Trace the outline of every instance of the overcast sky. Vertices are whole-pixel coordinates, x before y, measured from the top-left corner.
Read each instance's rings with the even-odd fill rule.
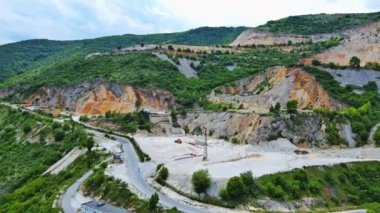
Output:
[[[59,40],[67,40],[88,38],[129,33],[143,34],[182,31],[202,26],[255,26],[263,24],[269,20],[273,20],[293,15],[324,13],[374,12],[380,11],[380,0],[0,0],[0,44],[35,38],[45,38]]]

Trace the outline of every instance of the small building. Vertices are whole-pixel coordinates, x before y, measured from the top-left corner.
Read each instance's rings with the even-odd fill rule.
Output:
[[[114,153],[113,156],[112,162],[115,163],[122,163],[121,154],[119,153]]]
[[[122,208],[117,207],[112,205],[101,202],[98,202],[94,200],[86,203],[83,203],[81,206],[81,213],[130,213],[130,212]]]

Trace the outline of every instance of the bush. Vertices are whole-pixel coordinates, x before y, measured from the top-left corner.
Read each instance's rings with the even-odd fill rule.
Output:
[[[377,146],[380,146],[380,128],[377,128],[376,133],[375,131],[374,139]]]
[[[230,178],[227,184],[226,188],[226,192],[225,192],[228,198],[234,201],[240,201],[243,199],[246,194],[245,192],[246,192],[244,185],[240,177],[236,176],[231,178]]]
[[[95,143],[94,139],[92,138],[94,137],[88,137],[86,141],[86,147],[88,151],[92,151],[91,150],[93,147]]]
[[[370,69],[371,69],[375,70],[380,71],[380,63],[378,62],[368,62],[365,66],[365,68]]]
[[[32,129],[31,125],[29,124],[24,124],[23,128],[23,132],[25,133],[29,133]]]
[[[52,127],[52,129],[56,129],[61,127],[61,124],[57,122],[53,122]]]
[[[360,66],[360,64],[361,60],[356,56],[353,56],[350,60],[349,63],[350,67],[357,68],[361,67]]]
[[[69,131],[70,129],[70,124],[67,122],[65,122],[62,128],[64,131]]]
[[[290,113],[297,113],[297,111],[298,101],[296,100],[290,100],[292,101],[288,101],[286,107],[287,105],[287,112]]]
[[[149,210],[151,210],[152,211],[157,209],[157,205],[159,201],[159,197],[157,193],[154,193],[149,200],[148,205]]]
[[[159,170],[158,176],[157,176],[155,180],[160,184],[163,185],[165,185],[167,179],[169,175],[169,171],[168,170],[165,166],[161,166]]]
[[[88,122],[89,121],[89,117],[85,116],[80,116],[79,121],[84,122]]]
[[[240,178],[243,184],[244,184],[245,192],[247,194],[251,196],[255,197],[260,193],[262,189],[261,188],[255,181],[253,178],[252,172],[250,171],[243,173],[240,174]]]
[[[319,60],[315,59],[312,60],[312,65],[315,66],[320,66],[321,64],[321,62]]]
[[[274,107],[273,105],[271,106],[269,111],[272,113],[276,114],[277,115],[280,113],[281,107],[280,103],[277,102]]]
[[[63,131],[59,129],[58,129],[54,131],[54,138],[56,142],[61,141],[65,138],[65,134],[64,131]]]
[[[280,186],[274,186],[274,185],[269,183],[266,187],[268,195],[269,195],[274,198],[281,200],[285,200],[286,193],[285,195],[285,193]]]
[[[147,154],[143,152],[141,148],[133,137],[124,136],[132,143],[132,144],[139,158],[139,159],[141,162],[148,161],[150,160],[150,156]]]
[[[211,180],[209,176],[209,174],[207,170],[200,170],[195,172],[194,172],[192,176],[192,184],[195,192],[199,194],[202,193],[206,193],[207,189],[209,188],[211,184]]]

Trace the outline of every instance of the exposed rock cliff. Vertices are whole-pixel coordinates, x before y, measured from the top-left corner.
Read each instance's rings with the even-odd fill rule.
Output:
[[[231,103],[235,105],[243,104],[244,108],[252,109],[258,111],[267,111],[270,107],[278,102],[284,108],[289,100],[297,100],[299,109],[312,109],[316,108],[335,109],[342,107],[339,103],[331,98],[328,94],[315,79],[314,77],[298,68],[275,67],[270,69],[263,73],[255,76],[237,81],[231,85],[219,87],[212,92],[209,98],[210,101],[215,102]]]
[[[155,112],[165,110],[174,104],[174,98],[170,92],[156,89],[145,89],[132,86],[116,84],[117,83],[104,83],[100,80],[93,80],[76,85],[67,87],[41,87],[34,93],[26,98],[24,102],[31,103],[37,106],[51,108],[59,108],[71,111],[80,114],[90,114],[92,115],[103,114],[108,111],[114,111],[124,113],[135,111],[137,108],[144,109]]]
[[[188,128],[190,134],[200,134],[201,128],[206,127],[209,131],[211,137],[218,138],[223,138],[236,143],[256,143],[268,141],[280,138],[287,138],[295,144],[301,147],[305,147],[315,145],[320,146],[324,146],[326,142],[325,134],[323,126],[323,122],[318,116],[310,114],[286,115],[277,117],[261,115],[256,113],[241,113],[219,112],[213,113],[190,113],[184,118],[180,118],[179,121],[180,125],[184,128]]]
[[[311,35],[279,34],[262,31],[255,29],[248,29],[242,32],[231,45],[234,46],[263,45],[286,44],[290,41],[293,43],[304,43],[310,41],[317,42],[324,41],[332,37],[339,37],[344,39],[342,44],[327,50],[313,57],[327,64],[327,63],[332,62],[341,65],[348,65],[351,57],[356,56],[360,58],[362,67],[369,62],[376,62],[380,61],[380,22],[377,22],[369,24],[355,27],[332,33]],[[307,58],[309,59],[302,60],[301,63],[310,64],[313,58]]]
[[[315,58],[326,64],[330,62],[341,65],[348,65],[351,57],[356,56],[361,59],[361,66],[365,66],[369,62],[380,62],[380,21],[372,24],[354,28],[343,32],[342,33],[346,38],[341,45],[331,48],[327,50],[322,53],[315,56]]]
[[[290,40],[292,43],[296,43],[307,42],[311,38],[308,36],[292,34],[277,34],[263,31],[255,29],[248,29],[244,31],[233,41],[235,42],[231,43],[231,46],[235,46],[242,45],[240,46],[257,45],[264,45],[283,44],[287,44]]]

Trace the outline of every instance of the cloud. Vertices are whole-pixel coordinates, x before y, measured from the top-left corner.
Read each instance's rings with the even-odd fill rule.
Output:
[[[365,3],[368,8],[372,11],[375,12],[380,10],[380,1],[378,0],[365,0]]]
[[[1,11],[0,16],[0,44],[32,38],[45,38],[61,40],[91,38],[109,35],[130,33],[141,34],[181,31],[201,26],[256,26],[269,20],[273,20],[292,15],[319,13],[367,12],[379,10],[380,6],[378,0],[286,0],[279,1],[275,0],[175,0],[0,0]]]
[[[363,0],[288,0],[284,1],[272,0],[265,0],[261,1],[255,0],[235,0],[231,1],[209,0],[193,0],[189,1],[167,0],[158,0],[161,6],[165,8],[175,15],[175,17],[179,17],[187,21],[193,26],[205,25],[216,26],[228,25],[235,26],[243,25],[246,26],[255,26],[264,23],[269,20],[273,20],[293,15],[324,13],[366,12],[369,10],[363,2]]]

